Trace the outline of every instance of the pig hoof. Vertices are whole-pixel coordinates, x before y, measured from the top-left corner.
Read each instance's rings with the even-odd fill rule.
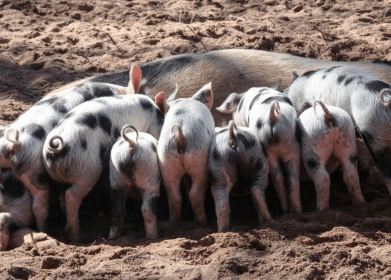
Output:
[[[197,223],[204,226],[207,225],[207,219],[206,218],[204,219],[196,220],[196,224]]]
[[[271,217],[269,218],[264,218],[259,220],[260,224],[263,224],[269,222],[274,222],[274,221]]]
[[[114,228],[110,228],[110,231],[108,239],[110,240],[114,240],[119,238],[120,236],[120,232],[118,230]]]
[[[154,234],[148,234],[146,235],[146,239],[157,239],[158,237],[157,233],[152,233]]]
[[[229,231],[229,227],[223,227],[218,230],[219,233],[228,232]]]
[[[362,197],[363,198],[353,199],[352,198],[352,203],[355,204],[365,203],[366,202],[364,198]]]
[[[297,209],[293,209],[289,212],[292,214],[302,214],[302,209],[299,209],[295,210]]]

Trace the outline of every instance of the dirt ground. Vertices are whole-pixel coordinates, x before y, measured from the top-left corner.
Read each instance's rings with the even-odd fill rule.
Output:
[[[188,1],[166,0],[144,0],[37,1],[1,0],[0,8],[0,126],[10,123],[48,92],[77,79],[98,74],[128,69],[132,62],[143,63],[181,53],[232,48],[258,49],[329,60],[364,61],[391,61],[391,8],[389,0],[366,1],[352,0],[285,1],[279,0],[192,0]],[[333,176],[330,211],[323,213],[314,212],[316,207],[315,192],[312,184],[302,184],[301,191],[304,215],[282,215],[274,190],[269,187],[267,195],[268,204],[274,220],[259,226],[250,198],[236,198],[231,200],[231,219],[232,231],[228,233],[216,233],[217,228],[213,202],[209,193],[206,204],[209,221],[207,228],[194,224],[189,205],[184,205],[183,222],[175,225],[167,225],[167,210],[162,206],[159,215],[159,239],[155,241],[145,240],[140,205],[128,203],[128,216],[123,231],[123,236],[117,241],[106,241],[109,219],[105,213],[82,217],[84,245],[60,243],[56,248],[44,249],[30,243],[9,251],[0,253],[0,279],[11,279],[245,279],[391,279],[391,200],[384,185],[362,185],[363,195],[368,202],[363,205],[351,206],[348,193],[342,182],[341,173]],[[52,234],[61,241],[62,226],[56,225]]]

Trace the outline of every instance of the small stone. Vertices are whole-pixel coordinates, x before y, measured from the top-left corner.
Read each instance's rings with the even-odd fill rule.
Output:
[[[248,34],[255,34],[257,32],[255,28],[253,28],[248,30],[245,32]]]
[[[57,240],[53,239],[51,239],[41,242],[38,243],[37,246],[40,250],[53,248],[59,246],[59,242]]]
[[[301,5],[299,5],[293,8],[294,13],[295,11],[296,13],[301,11],[302,9],[303,11],[303,6]]]

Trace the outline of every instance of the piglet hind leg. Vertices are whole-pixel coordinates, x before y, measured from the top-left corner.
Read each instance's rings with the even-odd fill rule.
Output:
[[[265,196],[265,191],[267,187],[268,183],[267,175],[255,181],[251,188],[251,192],[253,201],[258,215],[259,222],[262,223],[272,219],[267,206]]]
[[[226,232],[229,230],[230,216],[229,194],[226,186],[212,186],[211,189],[215,204],[215,208],[216,212],[218,228],[218,232]]]
[[[36,221],[36,225],[38,230],[43,232],[47,232],[47,220],[48,216],[49,194],[49,190],[40,190],[34,195],[33,199],[32,208]]]
[[[169,206],[169,221],[171,222],[175,222],[180,221],[181,215],[181,210],[182,198],[180,190],[180,186],[181,178],[180,176],[164,176],[163,174],[163,178]]]
[[[285,175],[288,182],[288,196],[291,207],[291,212],[302,213],[302,208],[300,196],[300,182],[299,178],[300,166],[300,159],[299,161],[300,155],[297,155],[297,160],[289,160],[285,162],[284,163]]]
[[[158,237],[157,234],[157,215],[156,211],[159,198],[159,194],[155,194],[148,194],[144,196],[141,211],[142,209],[142,212],[146,234],[146,238],[149,239],[155,239]]]
[[[189,196],[191,203],[196,222],[202,225],[207,225],[207,220],[204,205],[205,195],[207,187],[207,183],[208,178],[207,171],[207,162],[203,162],[198,166],[192,166],[188,172],[191,177],[192,181],[191,189],[189,193]]]
[[[78,183],[73,185],[67,189],[65,194],[66,206],[66,224],[65,231],[67,236],[70,241],[81,242],[80,235],[79,212],[80,206],[84,198],[92,189],[95,184],[90,185]]]
[[[365,200],[362,194],[359,181],[359,177],[357,171],[357,158],[356,156],[352,156],[350,157],[345,159],[341,159],[341,163],[344,183],[345,183],[352,198],[352,203],[355,204],[359,203],[363,203],[366,201]]]
[[[111,190],[110,194],[112,207],[110,231],[109,236],[109,240],[116,239],[120,236],[124,218],[126,213],[125,210],[126,195],[122,192],[118,190]]]
[[[49,186],[46,184],[42,184],[32,181],[30,176],[27,174],[23,174],[20,179],[29,191],[32,197],[32,209],[36,223],[37,229],[42,232],[47,232],[47,220],[48,216],[49,198]]]
[[[307,172],[311,179],[314,183],[316,191],[317,199],[317,211],[325,211],[329,210],[330,187],[330,177],[328,173],[324,167],[324,165],[318,166],[318,167],[314,169],[309,167],[305,162],[304,164],[307,171]]]
[[[387,187],[389,193],[391,196],[391,146],[379,145],[379,143],[377,147],[374,139],[367,144],[367,140],[366,143],[372,152],[374,161],[380,172],[382,176],[383,180]]]
[[[288,211],[288,200],[285,187],[284,184],[284,178],[283,174],[279,165],[279,160],[277,155],[270,153],[272,154],[268,154],[268,158],[269,166],[270,177],[273,183],[275,189],[279,198],[283,212],[283,213],[287,213]]]

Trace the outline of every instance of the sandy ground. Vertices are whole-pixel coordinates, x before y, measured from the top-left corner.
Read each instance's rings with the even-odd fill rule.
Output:
[[[10,123],[44,95],[66,83],[88,76],[127,69],[132,62],[142,63],[181,53],[230,48],[245,48],[266,50],[322,59],[356,61],[391,61],[391,1],[325,0],[312,1],[252,0],[193,0],[189,1],[163,0],[106,1],[102,0],[78,1],[35,1],[1,0],[0,6],[0,125]],[[155,241],[145,240],[140,205],[129,202],[127,219],[120,240],[107,243],[109,217],[103,213],[82,216],[83,238],[86,243],[82,245],[71,245],[63,243],[54,248],[46,249],[34,243],[27,243],[18,248],[1,253],[0,279],[63,279],[67,278],[90,279],[367,279],[391,278],[391,200],[384,185],[362,185],[363,193],[368,203],[353,207],[346,189],[343,185],[341,175],[337,173],[333,177],[331,196],[331,210],[325,213],[316,213],[315,191],[312,184],[302,184],[301,191],[304,211],[302,215],[282,215],[273,188],[268,188],[267,201],[274,220],[259,226],[250,198],[236,198],[231,200],[231,217],[232,231],[228,233],[215,233],[217,229],[213,203],[209,193],[207,198],[208,226],[203,228],[194,223],[189,206],[185,204],[182,224],[167,226],[167,209],[161,205],[159,213],[159,239]],[[63,218],[53,228],[53,235],[61,242]]]

